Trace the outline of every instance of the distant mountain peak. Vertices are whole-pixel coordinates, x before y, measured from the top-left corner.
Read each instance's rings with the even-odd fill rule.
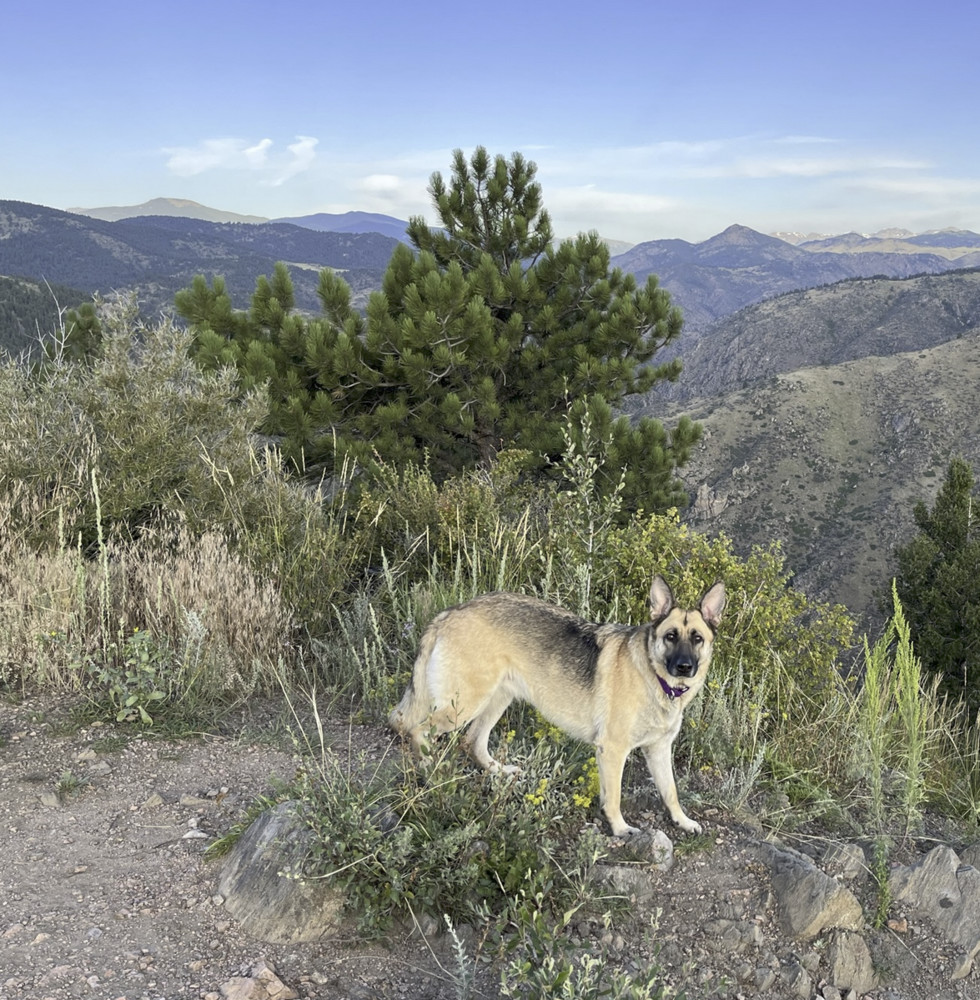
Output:
[[[113,206],[93,208],[74,207],[66,210],[71,213],[111,222],[147,216],[161,216],[197,219],[212,222],[224,223],[233,222],[255,224],[268,222],[268,218],[235,213],[211,208],[188,199],[162,197],[152,199],[139,205],[131,206]]]
[[[724,241],[729,242],[736,240],[742,240],[758,234],[753,230],[741,224],[735,223],[728,226],[727,228],[702,242]]]
[[[896,227],[890,227],[878,231],[872,234],[873,238],[884,239],[905,239],[917,235],[906,228]]]
[[[706,246],[714,244],[732,246],[754,246],[776,242],[774,237],[768,236],[741,224],[732,224],[719,234],[704,241],[700,246]]]

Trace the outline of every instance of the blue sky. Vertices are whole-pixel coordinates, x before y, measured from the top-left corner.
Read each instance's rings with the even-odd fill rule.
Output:
[[[901,0],[803,3],[671,1],[583,3],[498,0],[494,3],[285,0],[273,3],[171,0],[64,2],[8,4],[0,73],[0,196],[61,208],[135,204],[160,196],[188,198],[217,208],[268,217],[362,210],[435,219],[426,189],[432,171],[448,174],[453,149],[484,145],[493,153],[522,152],[534,162],[558,236],[589,229],[629,242],[674,237],[700,241],[737,222],[761,231],[870,232],[884,227],[980,229],[980,6],[961,0],[933,6]]]

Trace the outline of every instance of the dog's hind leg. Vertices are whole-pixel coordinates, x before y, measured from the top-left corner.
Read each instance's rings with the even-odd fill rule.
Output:
[[[507,773],[516,773],[520,769],[512,765],[502,765],[489,754],[488,743],[490,733],[513,700],[513,695],[504,688],[498,688],[470,723],[465,736],[465,742],[469,752],[476,762],[485,769]]]
[[[674,823],[686,832],[699,834],[703,831],[700,825],[686,815],[680,805],[673,772],[672,759],[672,740],[661,739],[642,747],[649,772]]]

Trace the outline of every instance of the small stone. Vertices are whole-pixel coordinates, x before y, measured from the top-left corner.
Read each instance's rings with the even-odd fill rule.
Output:
[[[158,808],[164,804],[164,799],[158,793],[154,792],[143,802],[142,809],[154,809]]]
[[[266,960],[261,960],[255,967],[252,972],[253,977],[263,982],[269,982],[276,978],[276,971],[274,965]]]
[[[780,975],[789,990],[796,995],[802,997],[809,997],[811,989],[811,978],[800,963],[793,962],[781,969]]]
[[[50,791],[41,793],[40,798],[41,804],[46,807],[53,808],[57,808],[61,806],[61,800],[57,793]]]
[[[187,794],[182,794],[178,802],[182,807],[197,808],[211,805],[213,803],[209,799]]]

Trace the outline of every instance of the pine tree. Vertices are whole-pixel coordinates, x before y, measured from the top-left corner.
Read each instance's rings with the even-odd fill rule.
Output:
[[[957,697],[964,696],[973,710],[980,708],[980,529],[972,468],[961,458],[953,458],[931,511],[920,500],[912,511],[920,533],[897,551],[898,570],[896,588],[912,633],[917,652],[925,666],[940,676],[946,689]]]
[[[337,449],[367,462],[373,454],[394,462],[427,462],[437,478],[491,461],[503,449],[523,449],[533,467],[543,472],[563,453],[569,420],[576,435],[586,426],[606,440],[605,484],[610,491],[624,477],[624,506],[656,511],[685,502],[675,474],[699,436],[699,428],[683,417],[671,432],[650,418],[634,423],[613,412],[627,394],[645,391],[660,379],[678,377],[680,363],[649,364],[656,352],[679,335],[682,317],[653,276],[640,288],[633,276],[611,268],[608,249],[594,232],[555,243],[533,164],[520,154],[492,157],[480,146],[469,160],[457,149],[449,182],[433,173],[430,188],[440,227],[432,229],[421,216],[412,218],[407,232],[416,252],[402,244],[394,251],[380,291],[372,295],[363,318],[352,308],[347,284],[327,270],[320,277],[321,318],[306,320],[292,312],[292,292],[284,266],[271,281],[260,280],[248,315],[231,312],[223,287],[198,280],[177,298],[178,309],[198,330],[198,357],[204,365],[235,362],[247,385],[268,378],[274,405],[268,430],[286,437],[286,451],[296,461],[331,462]]]

